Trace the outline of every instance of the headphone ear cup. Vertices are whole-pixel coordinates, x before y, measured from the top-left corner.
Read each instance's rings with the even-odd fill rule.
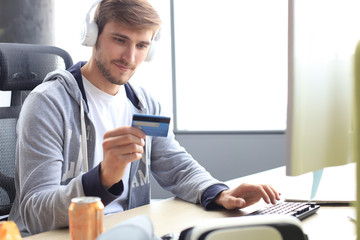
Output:
[[[154,58],[155,53],[156,43],[158,41],[153,40],[149,48],[147,55],[145,59],[145,61],[149,62],[153,60],[152,59]]]
[[[147,56],[146,55],[145,61],[150,62],[154,58],[156,46],[159,43],[157,43],[160,39],[161,33],[160,35],[161,29],[158,29],[158,30],[152,40],[149,48]]]
[[[87,21],[83,23],[81,33],[81,38],[80,40],[82,45],[91,47],[94,46],[97,40],[98,34],[98,28],[97,24],[93,21]]]

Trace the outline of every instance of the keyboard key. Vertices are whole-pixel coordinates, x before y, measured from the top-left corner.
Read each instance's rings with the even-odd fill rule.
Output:
[[[301,220],[313,214],[318,210],[320,206],[315,204],[316,203],[308,202],[281,202],[274,205],[268,205],[265,207],[249,214],[247,215],[258,215],[275,214],[279,214],[284,215],[293,216]]]

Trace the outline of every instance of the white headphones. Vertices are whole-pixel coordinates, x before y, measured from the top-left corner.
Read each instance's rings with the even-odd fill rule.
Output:
[[[94,46],[97,40],[98,34],[98,27],[95,21],[93,21],[90,17],[91,10],[101,2],[103,0],[98,0],[93,3],[93,4],[89,10],[86,15],[86,19],[84,23],[82,25],[80,39],[82,45],[91,47]],[[145,61],[150,61],[153,59],[155,52],[155,42],[159,41],[160,35],[160,29],[154,36],[152,40],[151,44],[149,47],[148,53],[146,58]]]

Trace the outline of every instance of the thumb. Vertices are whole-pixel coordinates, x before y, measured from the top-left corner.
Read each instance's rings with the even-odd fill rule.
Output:
[[[229,196],[224,202],[223,206],[227,209],[237,209],[242,208],[246,206],[246,201],[242,198],[235,197],[233,196]]]

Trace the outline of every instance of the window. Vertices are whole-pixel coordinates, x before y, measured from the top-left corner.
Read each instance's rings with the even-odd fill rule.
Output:
[[[264,0],[226,0],[222,1],[214,0],[179,0],[174,2],[174,10],[176,77],[176,129],[182,131],[203,131],[284,130],[286,126],[287,77],[287,0],[272,1]]]

